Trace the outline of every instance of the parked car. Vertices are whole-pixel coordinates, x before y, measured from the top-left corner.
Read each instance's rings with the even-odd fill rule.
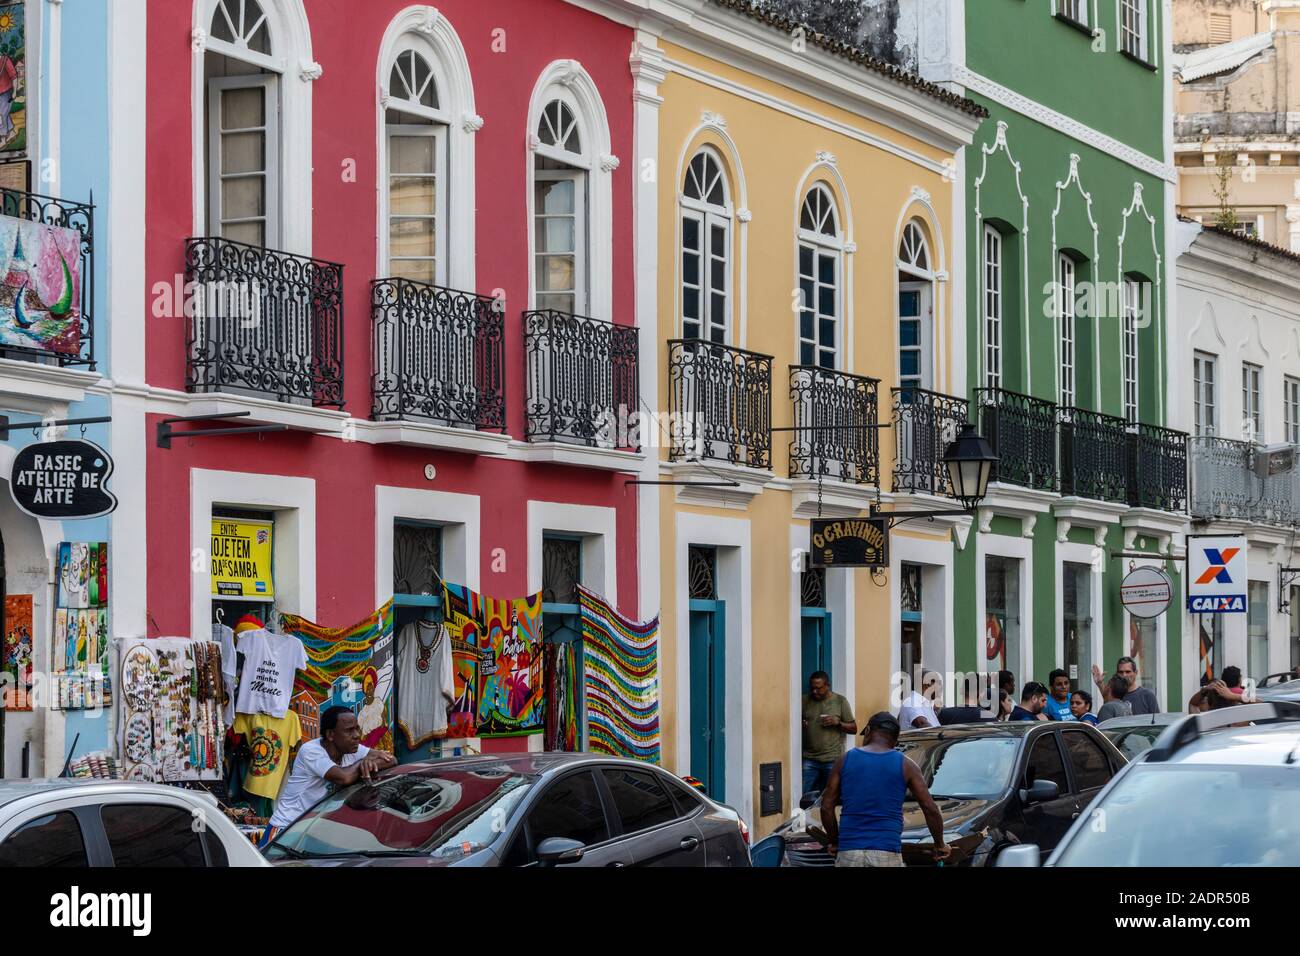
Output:
[[[1282,672],[1284,673],[1270,675],[1258,684],[1255,690],[1255,700],[1264,702],[1285,701],[1300,703],[1300,678],[1296,677],[1295,672]]]
[[[1030,842],[1048,852],[1126,760],[1096,728],[1076,722],[1025,721],[967,724],[903,731],[898,747],[919,765],[944,819],[945,841],[954,849],[946,865],[989,865],[1008,847]],[[818,838],[821,831],[819,803],[814,803],[779,829],[786,841],[784,861],[789,866],[829,866],[834,862]],[[932,865],[932,840],[918,804],[911,800],[904,804],[903,857],[907,865]]]
[[[371,783],[359,782],[330,794],[275,838],[264,852],[277,865],[534,866],[750,866],[748,829],[736,811],[716,802],[663,769],[642,762],[593,755],[554,753],[474,756],[403,765],[388,770]]]
[[[1090,818],[1078,818],[1047,859],[1047,866],[1300,866],[1300,703],[1275,702],[1238,705],[1187,717],[1165,729],[1155,745],[1121,771],[1095,799]],[[1038,866],[1040,848],[1026,844],[1003,852],[999,866]]]
[[[1112,718],[1099,724],[1098,728],[1130,762],[1138,755],[1151,747],[1166,727],[1184,717],[1183,713],[1156,713]]]
[[[71,867],[219,867],[268,865],[256,848],[219,809],[216,799],[205,792],[162,785],[120,781],[66,779],[0,780],[0,866]]]

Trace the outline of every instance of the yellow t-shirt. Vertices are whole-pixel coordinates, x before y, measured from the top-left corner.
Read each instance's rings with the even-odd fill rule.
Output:
[[[301,726],[297,713],[290,708],[282,719],[262,714],[253,715],[238,714],[233,725],[234,732],[247,738],[252,757],[243,783],[244,789],[253,794],[275,800],[290,762],[290,752],[302,741]]]

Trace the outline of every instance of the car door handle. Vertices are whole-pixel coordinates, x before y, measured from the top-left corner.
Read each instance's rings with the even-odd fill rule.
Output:
[[[680,848],[686,851],[692,851],[699,847],[700,843],[700,839],[693,836],[689,836],[681,840]]]
[[[608,867],[623,867],[626,865],[624,862],[615,860],[607,864]]]

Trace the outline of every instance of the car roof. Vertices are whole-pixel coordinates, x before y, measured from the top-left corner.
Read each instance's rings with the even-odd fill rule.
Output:
[[[1300,774],[1300,721],[1275,723],[1214,729],[1182,745],[1163,762],[1168,764],[1230,766],[1293,766]]]
[[[210,801],[216,799],[204,791],[198,791],[160,784],[93,778],[32,778],[0,780],[0,806],[38,795],[77,790],[89,793],[103,792],[110,793],[130,792],[141,795],[174,796],[178,793],[189,793]]]
[[[667,773],[653,764],[610,755],[550,752],[546,753],[516,753],[468,755],[401,764],[387,771],[384,775],[405,774],[415,775],[432,774],[453,770],[469,772],[482,772],[489,770],[532,776],[551,774],[563,769],[589,764],[623,764],[639,768],[652,768]]]
[[[925,738],[948,739],[958,739],[978,737],[1023,737],[1033,730],[1055,726],[1063,727],[1075,723],[1056,721],[987,721],[974,723],[944,725],[939,727],[911,728],[900,731],[900,742]]]
[[[1156,713],[1149,714],[1114,717],[1100,723],[1097,728],[1104,731],[1108,730],[1147,726],[1157,726],[1171,724],[1180,720],[1187,715],[1183,713]]]

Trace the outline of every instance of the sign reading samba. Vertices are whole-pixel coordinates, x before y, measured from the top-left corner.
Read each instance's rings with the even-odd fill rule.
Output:
[[[269,522],[229,518],[213,518],[211,537],[211,595],[219,597],[271,601],[274,597],[272,565],[273,524]]]
[[[810,565],[814,567],[887,567],[889,563],[888,545],[889,539],[887,519],[850,518],[846,519],[810,519],[811,536]]]

